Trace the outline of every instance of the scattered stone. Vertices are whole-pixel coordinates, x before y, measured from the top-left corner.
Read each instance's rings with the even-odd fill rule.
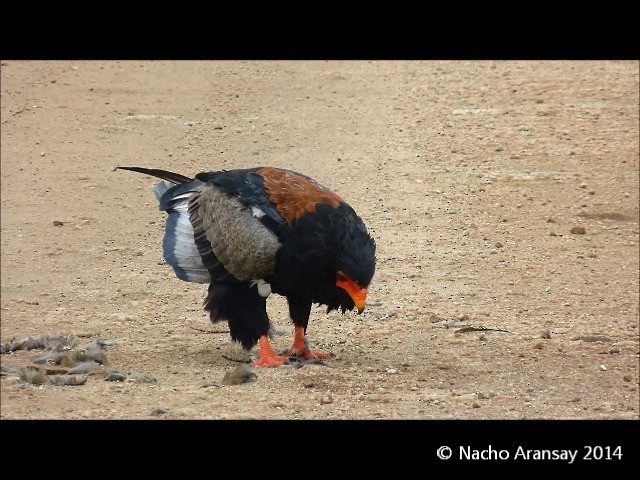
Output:
[[[555,219],[550,217],[550,218],[547,219],[547,223],[556,223],[556,220]]]
[[[157,379],[152,377],[147,376],[142,374],[131,374],[126,377],[125,381],[133,383],[157,383]]]
[[[475,401],[473,401],[472,406],[474,408],[480,408],[481,406],[481,404],[479,402]]]
[[[386,368],[386,372],[390,374],[397,374],[398,372],[398,370],[394,368]]]
[[[533,348],[536,349],[542,350],[544,348],[544,344],[541,342],[539,342],[535,344]]]
[[[82,362],[91,361],[102,364],[106,364],[107,362],[106,355],[100,346],[96,342],[92,342],[75,350],[76,355],[75,355],[77,362]]]
[[[126,375],[119,372],[110,372],[105,375],[104,381],[118,382],[124,382],[127,377]]]
[[[582,335],[572,338],[573,341],[596,342],[611,342],[612,340],[611,338],[604,335]]]
[[[600,364],[600,370],[604,371],[608,370],[607,369],[606,365],[602,364],[601,366]]]
[[[425,401],[436,405],[440,403],[444,400],[442,396],[438,394],[434,393],[426,396],[424,398]]]
[[[87,380],[87,376],[83,375],[55,375],[48,378],[54,386],[77,386],[85,384]]]
[[[201,388],[220,387],[218,386],[220,385],[215,382],[205,382],[207,383],[203,384]]]
[[[545,339],[549,339],[551,338],[551,334],[550,330],[543,330],[540,335],[540,338]]]
[[[491,394],[483,392],[478,392],[477,395],[478,399],[489,399],[491,396]]]
[[[305,365],[319,365],[326,366],[326,362],[322,359],[318,358],[312,358],[310,359],[304,359],[299,362],[300,367],[301,367]],[[290,357],[293,358],[295,357]]]
[[[553,237],[560,237],[563,235],[559,234],[555,233],[557,232],[551,231],[549,235]]]
[[[631,382],[632,379],[630,375],[624,375],[623,377],[623,381],[627,382]]]
[[[34,337],[30,336],[18,340],[14,339],[1,345],[0,346],[0,353],[3,354],[9,353],[18,350],[29,350],[36,349],[57,351],[61,351],[70,349],[74,346],[76,342],[73,336],[68,336],[50,337],[46,336]]]
[[[64,375],[68,374],[68,370],[64,368],[61,368],[51,367],[49,368],[45,368],[45,372],[49,375]]]
[[[37,358],[32,362],[35,364],[48,364],[59,365],[60,363],[59,359],[61,358],[62,354],[58,352],[49,353],[44,355]]]
[[[257,375],[253,371],[249,365],[242,364],[226,372],[222,380],[222,384],[227,385],[237,385],[246,383],[256,381]]]
[[[500,242],[496,242],[495,245],[496,248],[502,248],[503,246],[504,245]]]
[[[79,364],[67,372],[67,373],[71,375],[78,374],[85,374],[89,375],[99,373],[103,370],[103,366],[93,361],[87,361]]]
[[[581,400],[581,398],[579,397],[575,397],[571,399],[571,402],[575,403],[579,403]]]
[[[45,370],[41,367],[33,366],[27,366],[26,368],[22,368],[19,375],[21,380],[27,383],[37,385],[49,383],[49,378],[46,374]]]
[[[579,226],[575,226],[570,229],[570,233],[573,234],[584,234],[586,233],[586,229],[583,227]]]
[[[158,416],[165,415],[168,411],[167,409],[161,408],[156,408],[152,410],[151,415]]]
[[[611,354],[616,354],[621,352],[621,349],[618,347],[614,347],[609,350],[610,355]]]
[[[326,395],[321,398],[320,401],[321,404],[329,404],[333,403],[333,398],[330,396],[332,395]]]
[[[64,223],[60,221],[56,220],[53,221],[53,226],[55,226],[59,227],[64,225]]]
[[[21,367],[17,365],[7,365],[5,366],[1,366],[0,369],[0,376],[4,377],[7,376],[7,377],[20,376],[21,371]]]

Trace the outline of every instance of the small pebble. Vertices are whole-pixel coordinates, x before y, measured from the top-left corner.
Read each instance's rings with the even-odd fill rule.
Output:
[[[106,374],[104,379],[105,381],[118,382],[124,382],[127,377],[126,375],[118,372],[111,372]]]
[[[126,377],[125,381],[133,383],[157,383],[157,379],[152,377],[147,376],[140,374],[131,374]]]
[[[570,229],[570,233],[573,234],[584,234],[586,233],[586,229],[583,227],[579,226],[575,226]]]
[[[475,408],[480,408],[481,406],[481,404],[479,402],[475,401],[472,403],[472,407]]]
[[[53,221],[53,226],[63,226],[64,224],[63,222],[56,220]]]
[[[545,330],[541,332],[540,338],[545,339],[549,339],[551,338],[551,334],[550,330]]]
[[[163,415],[167,413],[167,410],[163,408],[156,408],[152,410],[151,415],[158,416]]]
[[[621,351],[619,347],[614,347],[609,350],[610,355],[611,354],[616,354],[621,352],[619,351]]]
[[[624,375],[623,377],[623,381],[627,382],[631,382],[632,379],[630,375]]]
[[[249,365],[242,364],[229,371],[226,371],[224,376],[222,380],[222,384],[227,385],[237,385],[241,384],[255,381],[257,379],[257,375],[253,371]]]
[[[333,398],[330,396],[332,395],[326,395],[321,398],[320,401],[321,404],[329,404],[333,403]]]
[[[533,348],[541,350],[544,348],[544,344],[541,342],[539,342],[535,344]]]
[[[602,371],[606,371],[607,369],[606,365],[602,364],[601,366],[600,364],[600,368]]]

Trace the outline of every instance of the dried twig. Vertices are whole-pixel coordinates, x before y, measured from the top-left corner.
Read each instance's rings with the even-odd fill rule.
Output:
[[[492,328],[481,326],[465,326],[455,331],[455,333],[465,333],[479,331],[484,331],[482,332],[490,331],[510,333],[508,330],[499,328]]]
[[[211,334],[218,334],[229,333],[229,330],[212,331],[212,330],[201,329],[196,327],[190,326],[191,329],[204,333]]]

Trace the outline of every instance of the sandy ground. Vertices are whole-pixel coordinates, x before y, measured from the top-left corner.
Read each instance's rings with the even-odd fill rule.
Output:
[[[26,385],[10,374],[1,379],[1,419],[50,418],[259,418],[263,419],[490,418],[594,418],[639,419],[639,311],[639,63],[635,62],[26,62],[2,61],[1,154],[1,341],[33,335],[74,335],[80,343],[109,340],[106,369],[156,378],[156,383],[107,382],[99,371],[80,386]],[[223,386],[222,376],[247,356],[230,342],[226,325],[211,325],[202,307],[206,286],[180,282],[162,259],[163,213],[158,211],[151,178],[111,169],[116,165],[159,167],[190,175],[205,170],[277,165],[310,175],[345,198],[364,219],[378,243],[378,265],[365,314],[343,316],[314,308],[308,332],[313,346],[337,356],[325,365],[256,370],[256,382]],[[293,335],[283,299],[272,298],[268,312],[282,334],[275,338],[276,347],[289,347]],[[1,355],[2,366],[28,365],[44,352],[33,350]]]

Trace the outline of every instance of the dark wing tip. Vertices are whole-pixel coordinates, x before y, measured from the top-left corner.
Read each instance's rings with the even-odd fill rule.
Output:
[[[145,174],[159,178],[170,182],[179,185],[185,183],[190,182],[194,179],[177,173],[159,169],[151,169],[140,167],[130,167],[116,166],[113,170],[127,170]]]

